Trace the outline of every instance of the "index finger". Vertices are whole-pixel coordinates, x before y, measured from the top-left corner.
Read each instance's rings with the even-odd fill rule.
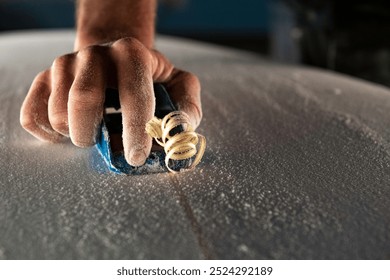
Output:
[[[143,164],[150,152],[152,144],[152,139],[145,131],[146,123],[153,118],[155,106],[155,100],[153,90],[153,83],[149,54],[139,42],[135,41],[122,39],[112,45],[112,54],[117,70],[119,97],[122,110],[122,120],[123,132],[122,137],[125,157],[128,163],[133,166],[139,166]]]

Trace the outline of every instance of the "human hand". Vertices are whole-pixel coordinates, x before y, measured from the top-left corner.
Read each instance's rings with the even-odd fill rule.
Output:
[[[40,140],[54,142],[59,142],[68,136],[77,147],[88,147],[94,145],[99,126],[103,116],[105,92],[107,87],[118,89],[122,113],[123,134],[122,136],[125,158],[131,166],[139,166],[144,163],[151,150],[152,138],[145,133],[145,124],[154,117],[155,103],[153,88],[153,82],[163,83],[166,87],[178,109],[188,114],[194,129],[198,126],[202,116],[200,97],[200,85],[197,77],[190,73],[177,69],[159,52],[147,48],[136,39],[129,37],[104,44],[90,46],[73,53],[58,57],[50,68],[38,74],[33,82],[21,108],[20,122],[25,129]]]

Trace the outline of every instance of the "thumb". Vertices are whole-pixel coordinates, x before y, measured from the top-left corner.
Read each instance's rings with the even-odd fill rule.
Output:
[[[184,71],[178,69],[174,69],[172,73],[171,77],[168,81],[164,83],[169,93],[172,100],[175,104],[178,110],[185,112],[189,117],[192,125],[195,130],[201,122],[202,116],[201,100],[200,96],[201,88],[199,80],[194,74]]]

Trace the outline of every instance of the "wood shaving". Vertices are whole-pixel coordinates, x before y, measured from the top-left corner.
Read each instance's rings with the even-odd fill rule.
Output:
[[[179,172],[170,168],[169,163],[170,160],[183,160],[195,157],[187,170],[191,170],[197,166],[201,160],[205,151],[206,145],[206,140],[204,136],[195,132],[190,123],[190,120],[187,114],[181,111],[175,111],[168,114],[162,119],[155,117],[147,123],[145,129],[148,134],[155,139],[156,142],[163,147],[166,155],[165,160],[166,167],[170,172],[177,173]],[[176,127],[180,126],[181,124],[184,131],[170,136],[170,132]],[[196,149],[198,145],[200,149]]]

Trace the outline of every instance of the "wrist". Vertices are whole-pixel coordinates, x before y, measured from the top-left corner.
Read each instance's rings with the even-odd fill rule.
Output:
[[[118,0],[114,1],[96,0],[79,0],[77,10],[77,31],[75,45],[74,47],[76,51],[90,45],[108,43],[126,37],[132,37],[138,40],[145,45],[149,49],[153,47],[155,29],[154,24],[156,5],[156,0]]]
[[[74,47],[75,51],[82,49],[91,45],[103,44],[116,41],[122,38],[129,37],[135,38],[143,44],[149,49],[153,48],[154,39],[154,30],[148,34],[149,33],[145,32],[143,27],[137,28],[134,26],[130,28],[118,28],[114,27],[104,28],[98,27],[88,28],[84,28],[81,30],[77,30]],[[153,35],[149,35],[152,33]]]

